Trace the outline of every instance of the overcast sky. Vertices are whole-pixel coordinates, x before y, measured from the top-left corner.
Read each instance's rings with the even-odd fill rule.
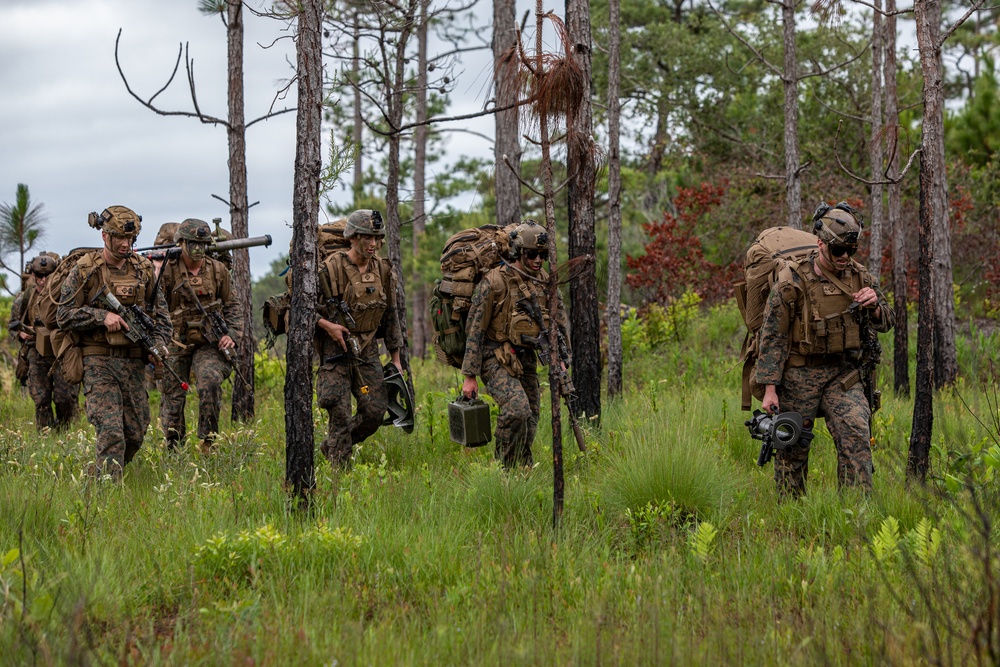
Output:
[[[187,42],[194,62],[199,104],[205,114],[226,118],[226,33],[220,18],[201,15],[194,0],[0,0],[0,85],[4,99],[0,107],[0,201],[14,203],[17,183],[28,185],[33,203],[43,203],[48,220],[46,237],[39,248],[64,253],[73,247],[100,245],[100,234],[87,226],[87,214],[117,203],[130,207],[144,217],[138,246],[151,245],[161,223],[193,217],[228,221],[228,207],[211,195],[228,198],[227,139],[223,127],[204,125],[192,118],[158,116],[128,95],[116,69],[114,57],[115,37],[121,28],[120,60],[133,89],[145,99],[165,84],[173,68],[180,43]],[[253,126],[247,131],[249,202],[261,202],[250,210],[250,235],[272,234],[272,248],[251,249],[251,267],[255,277],[265,273],[274,259],[289,248],[296,114],[289,113]],[[245,13],[245,92],[247,121],[265,114],[278,88],[293,75],[294,46],[284,25]],[[480,109],[488,92],[488,58],[484,55],[466,69],[453,95],[459,101],[451,112],[463,113]],[[192,110],[182,64],[174,83],[155,101],[162,109]],[[490,144],[463,133],[451,142],[467,154],[492,156]],[[295,88],[275,108],[295,106]],[[475,129],[492,135],[492,120],[475,123]],[[250,6],[261,7],[261,0],[250,0]],[[260,48],[279,39],[271,49]]]

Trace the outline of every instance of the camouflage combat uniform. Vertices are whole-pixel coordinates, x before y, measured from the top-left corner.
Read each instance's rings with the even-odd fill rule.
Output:
[[[70,384],[66,382],[52,350],[50,332],[43,326],[39,317],[39,299],[44,297],[32,282],[16,299],[11,308],[11,322],[17,320],[35,328],[36,337],[22,342],[15,331],[11,335],[23,345],[22,354],[26,354],[29,368],[25,385],[35,405],[35,422],[37,430],[48,427],[58,428],[66,426],[74,419],[78,402],[79,384]],[[53,401],[55,405],[55,415],[53,419]]]
[[[839,485],[858,485],[867,490],[872,488],[872,463],[869,422],[871,414],[859,373],[851,362],[860,352],[863,333],[854,314],[848,312],[853,294],[865,287],[876,289],[881,318],[871,318],[871,328],[877,332],[887,332],[894,324],[894,316],[875,280],[862,265],[852,260],[847,269],[835,276],[847,291],[824,277],[817,276],[812,268],[819,253],[815,252],[800,264],[792,262],[783,267],[769,296],[760,333],[760,355],[756,364],[755,382],[760,385],[776,385],[781,411],[800,412],[807,430],[806,438],[786,450],[774,450],[775,480],[780,493],[797,496],[805,493],[812,423],[822,415],[837,447]]]
[[[403,339],[396,312],[396,278],[389,260],[379,257],[371,258],[367,273],[361,273],[351,261],[348,252],[340,250],[322,260],[318,277],[320,289],[317,322],[320,317],[348,327],[359,343],[360,356],[354,360],[321,328],[316,328],[316,346],[321,358],[316,387],[318,405],[329,412],[328,436],[321,445],[321,451],[334,464],[343,464],[349,461],[354,446],[374,434],[383,423],[388,403],[383,370],[380,360],[377,339],[381,338],[389,352],[403,348]],[[343,298],[355,323],[352,327],[337,309],[334,301]],[[351,394],[356,400],[357,410],[353,417],[351,413]]]
[[[511,265],[503,264],[488,272],[474,290],[466,326],[467,336],[466,350],[461,371],[466,376],[480,376],[500,410],[495,435],[495,456],[507,468],[521,465],[531,466],[533,462],[531,448],[537,429],[540,405],[540,390],[537,372],[537,356],[534,348],[523,344],[522,335],[537,337],[541,328],[515,304],[521,299],[533,297],[548,321],[544,288],[549,276],[540,270],[536,281],[522,277]],[[565,323],[560,321],[560,327],[565,331]]]
[[[169,365],[184,381],[189,381],[193,371],[196,380],[199,405],[197,437],[205,444],[210,444],[218,430],[222,398],[222,384],[232,371],[231,365],[215,343],[210,343],[204,333],[209,326],[194,304],[191,290],[195,292],[206,312],[220,311],[229,331],[228,335],[238,343],[243,327],[242,312],[232,289],[229,272],[222,262],[206,257],[197,275],[190,275],[181,257],[163,263],[161,281],[164,294],[169,294],[168,307],[173,327],[173,336],[169,348]],[[172,373],[163,373],[159,382],[161,393],[160,421],[169,446],[184,441],[186,430],[184,411],[186,393]]]
[[[123,332],[108,332],[103,325],[107,309],[96,300],[103,287],[109,289],[123,305],[138,304],[153,318],[155,330],[150,333],[158,346],[165,346],[170,337],[171,327],[162,291],[154,288],[153,268],[149,260],[133,254],[128,257],[120,270],[109,267],[100,250],[85,255],[70,272],[62,287],[57,319],[60,329],[77,333],[83,350],[84,390],[88,420],[96,427],[96,455],[98,467],[116,476],[140,449],[150,420],[148,397],[144,385],[145,352],[126,338]],[[146,308],[149,303],[155,304],[155,308]]]

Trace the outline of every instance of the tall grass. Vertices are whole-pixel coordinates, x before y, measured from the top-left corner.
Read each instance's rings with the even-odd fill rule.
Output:
[[[566,447],[566,508],[558,530],[553,530],[551,445],[546,398],[535,451],[536,468],[505,473],[492,460],[492,448],[465,449],[449,441],[444,409],[459,387],[457,372],[417,362],[418,423],[412,436],[385,427],[358,451],[351,471],[335,471],[319,456],[312,514],[292,512],[283,488],[283,411],[280,386],[261,393],[256,423],[239,428],[223,420],[224,437],[210,457],[194,449],[168,453],[154,429],[120,485],[96,483],[80,474],[92,455],[93,430],[82,421],[67,432],[34,434],[30,401],[16,390],[0,399],[0,664],[419,664],[922,664],[926,657],[955,664],[976,659],[972,626],[992,589],[983,583],[983,553],[995,554],[996,537],[982,538],[975,507],[997,510],[992,434],[966,408],[986,414],[994,383],[969,382],[939,396],[932,470],[937,475],[927,490],[906,485],[905,464],[912,403],[888,395],[876,418],[875,491],[870,497],[837,488],[835,452],[828,433],[820,426],[810,459],[808,495],[799,502],[777,503],[770,467],[756,468],[757,447],[743,427],[735,356],[739,343],[732,308],[710,311],[691,323],[688,344],[639,353],[626,365],[627,395],[606,405],[601,428],[588,428],[588,454]],[[315,412],[317,440],[325,431],[325,415]],[[918,585],[935,590],[933,600],[920,595]]]

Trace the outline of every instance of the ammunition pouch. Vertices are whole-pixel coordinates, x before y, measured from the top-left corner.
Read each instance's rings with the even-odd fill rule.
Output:
[[[508,342],[504,342],[495,348],[493,351],[495,357],[502,367],[514,378],[520,378],[523,373],[523,367],[512,345]]]
[[[35,330],[36,334],[35,341],[35,348],[42,357],[51,358],[55,356],[52,345],[51,338],[51,332],[45,327],[36,325]]]
[[[58,330],[52,334],[52,345],[64,380],[71,385],[80,383],[83,378],[83,351],[79,344],[79,334]]]

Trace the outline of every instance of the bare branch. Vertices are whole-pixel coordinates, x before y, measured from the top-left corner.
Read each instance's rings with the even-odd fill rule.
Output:
[[[745,38],[732,27],[721,12],[715,6],[710,0],[708,0],[709,7],[714,12],[728,32],[740,42],[755,55],[757,59],[775,74],[784,81],[784,75],[781,69],[776,66],[766,59],[762,52],[749,43]]]
[[[906,14],[913,14],[913,8],[902,9],[891,12],[887,12],[864,0],[851,0],[856,4],[867,7],[886,17],[896,16]]]
[[[855,174],[844,165],[838,152],[837,147],[840,131],[843,121],[838,121],[838,129],[834,141],[834,154],[838,164],[843,172],[858,182],[868,185],[892,185],[900,183],[912,165],[916,155],[922,152],[920,148],[915,149],[911,155],[907,163],[900,172],[898,178],[890,178],[887,176],[880,180],[869,180]]]
[[[981,10],[985,0],[976,0],[972,6],[966,11],[964,15],[960,18],[941,34],[941,36],[937,43],[936,48],[940,49],[948,38],[974,13]]]
[[[544,197],[544,193],[539,191],[520,176],[514,168],[507,155],[503,155],[502,159],[504,163],[511,171],[515,177],[523,186],[527,188],[536,195],[540,197]]]

